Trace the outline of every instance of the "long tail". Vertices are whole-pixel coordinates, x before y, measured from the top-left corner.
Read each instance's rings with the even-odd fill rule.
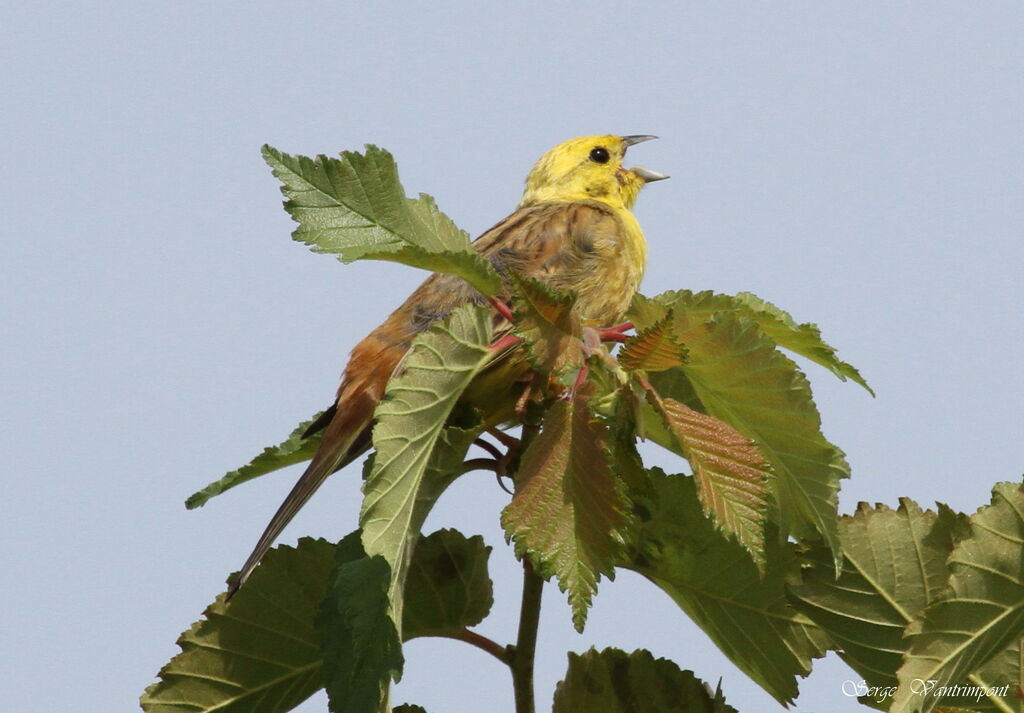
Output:
[[[353,349],[337,398],[335,411],[328,424],[321,444],[309,465],[269,523],[240,572],[229,581],[228,599],[241,587],[281,532],[329,475],[356,458],[370,446],[370,428],[375,408],[384,394],[387,382],[399,368],[415,336],[452,311],[456,306],[470,300],[475,292],[462,280],[449,275],[435,274],[429,278],[395,311]],[[320,421],[310,428],[316,431]]]
[[[228,601],[244,583],[280,534],[299,511],[331,474],[356,458],[368,447],[371,422],[378,399],[365,390],[359,390],[355,393],[339,398],[337,411],[327,427],[321,445],[308,466],[272,518],[240,571],[230,579],[226,597]]]

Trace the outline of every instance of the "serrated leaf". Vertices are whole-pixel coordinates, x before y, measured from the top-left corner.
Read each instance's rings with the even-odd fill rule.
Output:
[[[686,350],[676,339],[673,333],[671,313],[628,340],[617,354],[618,363],[627,370],[660,371],[680,366],[685,362]]]
[[[863,677],[862,703],[887,708],[897,685],[896,671],[900,667],[907,642],[903,638],[904,628],[920,611],[945,596],[949,573],[946,561],[953,548],[957,517],[945,509],[941,514],[921,510],[913,501],[903,498],[895,511],[879,504],[872,508],[861,502],[855,515],[840,518],[840,535],[843,546],[844,562],[840,577],[836,580],[831,554],[823,547],[808,553],[806,560],[815,566],[804,569],[803,584],[791,588],[794,605],[828,633],[844,661]]]
[[[404,616],[403,631],[407,639],[417,636],[452,636],[466,628],[477,624],[487,616],[493,603],[492,583],[488,575],[487,564],[491,550],[480,536],[466,537],[455,530],[445,528],[419,540],[414,552],[404,588]]]
[[[345,262],[363,258],[385,259],[460,276],[484,294],[496,294],[502,287],[501,279],[490,263],[472,250],[467,233],[459,229],[439,210],[431,197],[422,194],[416,199],[407,198],[398,177],[397,167],[390,153],[369,144],[364,154],[345,151],[339,158],[292,156],[268,146],[263,147],[264,158],[282,184],[282,191],[286,197],[285,208],[299,225],[293,236],[319,252],[336,254]]]
[[[325,591],[327,575],[333,561],[336,546],[326,541],[303,538],[296,548],[280,546],[269,551],[245,587],[239,590],[228,606],[221,595],[204,611],[204,616],[177,640],[182,651],[159,671],[160,681],[147,688],[140,701],[146,713],[278,713],[292,709],[322,687],[321,676],[322,656],[314,620]]]
[[[780,542],[777,536],[766,538],[767,566],[762,575],[744,548],[717,529],[703,514],[693,478],[679,475],[668,476],[656,469],[648,471],[653,494],[649,501],[640,503],[647,515],[637,523],[638,546],[622,566],[637,571],[663,590],[700,626],[730,660],[780,702],[787,703],[797,696],[796,676],[807,676],[813,659],[824,655],[827,638],[809,619],[792,608],[786,600],[785,585],[798,581],[800,566],[793,544]]]
[[[350,623],[338,622],[345,617],[372,623],[386,633],[390,620],[385,609],[386,623],[366,616],[375,609],[363,601],[373,593],[374,568],[384,571],[378,563],[368,571],[350,570],[340,584],[352,590],[344,593],[338,586],[339,566],[366,558],[356,531],[336,545],[321,539],[302,538],[296,548],[282,545],[270,550],[247,584],[225,606],[222,594],[204,613],[205,619],[193,625],[178,641],[183,650],[159,672],[161,680],[148,688],[141,700],[143,709],[150,713],[214,712],[274,713],[289,710],[331,681],[337,697],[346,689],[345,673],[366,677],[371,656],[366,652],[387,643],[393,651],[394,639],[366,634],[357,642]],[[447,626],[472,626],[486,615],[491,599],[485,561],[490,550],[479,537],[465,538],[453,530],[445,530],[421,539],[413,551],[409,586],[414,588],[404,631],[406,639],[447,634]],[[337,615],[323,619],[328,581],[334,573],[335,588],[329,597]],[[464,442],[460,429],[447,429],[450,444]],[[322,673],[324,647],[330,650],[328,674]],[[389,579],[378,573],[386,588]],[[450,445],[453,454],[462,445]],[[382,661],[398,661],[397,655]]]
[[[753,320],[722,312],[709,321],[700,309],[691,316],[686,300],[679,298],[672,301],[674,335],[688,350],[688,358],[684,366],[649,375],[657,393],[686,403],[695,397],[699,403],[688,402],[689,406],[727,422],[756,444],[773,468],[772,486],[778,521],[784,531],[805,539],[823,539],[834,554],[837,569],[841,560],[837,531],[837,495],[840,479],[849,476],[849,467],[841,451],[825,439],[807,380],[792,361],[781,354]],[[667,308],[651,301],[634,300],[634,319],[663,318]]]
[[[185,503],[188,510],[202,506],[211,498],[246,481],[294,464],[310,460],[321,442],[322,433],[316,433],[304,438],[306,429],[321,416],[322,411],[296,427],[286,440],[276,446],[266,448],[245,466],[227,473],[223,477],[190,496]]]
[[[712,694],[707,686],[690,671],[681,671],[674,662],[663,658],[655,659],[647,650],[638,650],[628,654],[622,650],[607,648],[601,651],[592,648],[581,655],[570,652],[568,669],[565,679],[557,684],[554,699],[553,713],[634,713],[638,711],[645,713],[736,713],[735,709],[725,703],[720,690]]]
[[[431,463],[447,419],[460,395],[490,358],[491,322],[489,312],[482,307],[467,305],[456,309],[449,318],[436,324],[415,339],[403,365],[403,372],[389,381],[385,397],[375,411],[373,442],[376,449],[372,470],[364,485],[364,499],[360,519],[365,550],[369,556],[382,555],[391,568],[390,596],[394,621],[402,621],[401,589],[406,575],[410,553],[425,517],[448,481],[438,486],[429,476]]]
[[[817,325],[810,323],[798,324],[789,313],[749,292],[739,292],[734,298],[751,311],[753,317],[760,325],[763,331],[780,346],[804,357],[826,368],[842,381],[851,380],[861,386],[873,396],[874,392],[856,368],[850,364],[839,359],[835,348],[825,342]]]
[[[994,662],[1011,647],[1019,648],[1024,631],[1024,493],[1020,484],[1001,483],[994,486],[991,505],[982,508],[970,518],[970,534],[958,542],[949,559],[951,596],[929,606],[907,629],[909,649],[898,675],[900,686],[890,710],[898,713],[922,711],[926,713],[939,705],[973,707],[961,696],[950,696],[947,688]],[[992,696],[989,700],[1004,698],[1007,711],[1016,707],[1015,690],[1013,686]],[[928,696],[914,692],[918,681],[935,682]],[[986,685],[998,687],[1014,681],[985,680]]]
[[[388,563],[381,556],[367,557],[363,549],[358,532],[353,532],[337,545],[334,566],[328,578],[328,586],[317,621],[323,655],[323,677],[332,713],[367,713],[379,710],[386,701],[391,681],[400,679],[404,662],[398,633],[389,614],[388,590],[391,578]]]
[[[780,346],[823,366],[844,382],[849,378],[874,396],[873,391],[856,368],[838,358],[835,348],[824,342],[819,327],[810,323],[798,324],[789,313],[749,292],[741,292],[734,296],[718,294],[708,291],[698,293],[682,290],[664,293],[656,298],[659,303],[671,308],[679,301],[685,302],[692,315],[703,313],[705,318],[711,318],[715,313],[730,312],[750,318],[757,322],[763,333]]]
[[[513,305],[517,319],[516,332],[524,340],[527,354],[532,367],[540,373],[558,376],[570,371],[577,371],[583,366],[585,359],[582,325],[574,309],[575,295],[555,292],[536,280],[513,276],[513,282],[516,288],[516,298]]]
[[[747,549],[759,570],[765,567],[764,542],[765,516],[768,505],[768,481],[772,470],[754,443],[723,421],[694,410],[670,398],[663,399],[652,389],[647,389],[648,400],[661,414],[691,466],[705,514],[714,518],[715,523]]]
[[[618,482],[610,469],[606,454],[607,428],[592,417],[587,402],[593,387],[585,383],[577,392],[574,400],[557,400],[545,414],[543,429],[527,448],[520,465],[515,496],[501,514],[502,525],[520,557],[528,556],[541,576],[557,578],[561,590],[568,592],[575,628],[582,632],[587,612],[601,575],[614,576],[613,564],[620,555],[628,507]]]

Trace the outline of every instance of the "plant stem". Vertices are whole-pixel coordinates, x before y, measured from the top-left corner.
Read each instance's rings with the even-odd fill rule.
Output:
[[[534,692],[534,664],[542,595],[544,581],[534,571],[527,555],[523,557],[524,577],[519,626],[516,645],[512,651],[510,667],[512,672],[515,703],[515,713],[535,713]]]
[[[490,654],[507,665],[511,666],[511,662],[510,647],[504,647],[491,639],[469,629],[465,628],[456,634],[448,636],[450,638],[468,643]]]
[[[515,705],[515,713],[535,713],[534,686],[534,665],[544,580],[534,572],[528,553],[524,551],[522,559],[524,575],[519,624],[516,644],[508,647],[509,665],[512,673]],[[518,490],[522,486],[517,474],[521,456],[540,432],[543,410],[541,404],[531,403],[527,408],[519,442],[509,448],[509,471]]]

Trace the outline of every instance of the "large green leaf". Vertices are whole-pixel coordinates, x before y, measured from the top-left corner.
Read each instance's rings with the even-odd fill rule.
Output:
[[[285,441],[276,446],[267,447],[248,464],[227,473],[223,477],[190,496],[186,501],[186,508],[193,509],[202,506],[211,498],[246,481],[294,464],[310,460],[321,442],[322,436],[321,431],[304,438],[304,433],[324,412],[320,412],[296,427]]]
[[[493,590],[487,567],[491,548],[485,545],[482,536],[466,537],[455,530],[445,528],[419,540],[416,546],[405,585],[403,629],[406,638],[417,636],[455,636],[467,627],[480,623],[487,615],[493,602]]]
[[[900,666],[907,643],[903,636],[905,627],[927,606],[940,600],[946,594],[949,572],[946,561],[953,548],[955,532],[959,526],[957,517],[945,508],[940,513],[922,511],[912,500],[903,499],[896,512],[880,504],[872,508],[863,502],[854,515],[841,517],[840,530],[844,559],[841,575],[836,579],[831,554],[824,548],[818,548],[806,557],[815,566],[805,569],[802,584],[791,588],[795,605],[828,633],[843,659],[864,678],[856,688],[864,703],[887,708],[897,687],[896,671]]]
[[[321,539],[302,538],[296,548],[281,546],[271,549],[245,586],[225,606],[222,595],[205,611],[205,619],[193,625],[178,641],[183,650],[160,671],[160,681],[150,686],[142,697],[143,710],[159,713],[232,712],[275,713],[289,710],[329,682],[334,698],[364,699],[401,667],[386,599],[381,600],[389,582],[386,564],[379,558],[371,562],[365,556],[356,531],[336,545]],[[456,634],[465,627],[475,625],[487,614],[491,603],[491,586],[486,567],[489,550],[479,537],[468,538],[453,530],[442,530],[419,540],[412,555],[403,630],[405,638]],[[458,451],[466,436],[457,429],[446,429],[444,444],[450,454]],[[321,673],[325,650],[329,651],[326,673]],[[334,608],[325,617],[324,608]]]
[[[1017,710],[1016,687],[1001,688],[1019,680],[994,679],[984,671],[1005,671],[1008,667],[1000,660],[1011,647],[1019,651],[1024,632],[1024,492],[1019,484],[1001,483],[994,486],[991,504],[981,509],[970,518],[970,534],[956,545],[949,560],[951,596],[931,605],[908,627],[909,649],[898,675],[900,686],[890,710],[899,713],[933,710],[937,705],[971,707],[977,692],[956,690],[954,686],[970,676],[975,685],[997,689],[983,694],[991,703],[1002,703],[1002,710]],[[926,696],[920,693],[922,680],[931,686]]]
[[[743,546],[723,534],[703,513],[693,478],[679,475],[668,476],[656,469],[649,471],[652,496],[649,502],[639,501],[648,519],[637,524],[638,544],[631,558],[622,565],[641,574],[665,591],[708,635],[729,659],[780,702],[787,703],[798,695],[796,676],[807,676],[812,659],[824,655],[827,637],[807,618],[787,603],[785,587],[799,579],[800,563],[792,545],[770,536],[766,541],[767,567],[762,575]]]
[[[528,556],[542,577],[556,576],[562,591],[567,591],[575,627],[581,632],[601,574],[613,577],[615,559],[621,555],[624,529],[627,523],[627,506],[620,483],[611,472],[607,456],[607,427],[592,417],[588,404],[591,385],[585,384],[572,400],[558,399],[546,413],[542,432],[529,444],[520,464],[515,495],[500,517],[502,525],[520,557]]]
[[[743,435],[753,440],[772,466],[774,502],[783,531],[807,539],[825,539],[839,566],[840,554],[837,530],[837,494],[840,479],[849,476],[849,468],[840,450],[825,439],[807,380],[792,361],[781,354],[755,321],[726,311],[707,319],[705,305],[698,303],[693,314],[689,313],[690,302],[678,295],[671,303],[675,338],[689,351],[683,366],[650,374],[650,379],[660,396],[674,399],[731,424]],[[641,329],[665,317],[670,308],[653,301],[640,298],[634,301],[633,316]]]
[[[382,557],[367,558],[360,542],[359,532],[354,532],[339,543],[330,582],[318,620],[324,654],[324,678],[333,713],[359,713],[383,709],[388,699],[390,682],[401,678],[403,659],[398,634],[390,615],[388,593],[390,569]],[[403,631],[406,640],[424,636],[460,636],[467,627],[479,623],[488,613],[493,600],[487,566],[489,551],[479,536],[467,538],[455,530],[441,530],[418,540],[413,552],[406,584]]]
[[[367,557],[363,549],[358,532],[353,532],[341,541],[336,548],[335,560],[317,622],[323,654],[323,677],[332,713],[370,713],[386,706],[391,681],[400,679],[404,662],[398,632],[389,614],[390,566],[381,556]]]
[[[873,395],[874,393],[855,367],[839,359],[834,348],[823,341],[819,327],[810,323],[798,324],[789,313],[751,293],[741,292],[734,296],[719,294],[708,291],[696,293],[686,290],[665,292],[655,298],[659,303],[671,308],[680,303],[685,304],[688,311],[696,318],[707,319],[718,313],[731,312],[738,316],[747,317],[757,322],[762,332],[780,346],[823,366],[844,381],[849,379],[860,385]]]
[[[182,634],[178,642],[182,649],[159,673],[160,681],[149,687],[141,698],[142,709],[150,713],[278,713],[290,710],[322,687],[321,676],[322,656],[314,618],[326,589],[327,574],[333,562],[335,546],[327,541],[303,538],[296,548],[281,546],[269,551],[248,582],[226,605],[221,594],[204,612],[204,619]]]
[[[501,289],[501,279],[488,261],[476,254],[470,246],[468,235],[459,229],[437,207],[427,194],[415,199],[407,198],[398,177],[397,167],[390,152],[368,145],[364,154],[346,151],[337,159],[321,155],[314,158],[286,154],[268,146],[263,147],[264,158],[282,184],[286,209],[300,226],[293,235],[317,252],[334,253],[346,262],[362,258],[386,259],[459,276],[485,294],[494,294]]]
[[[411,547],[416,541],[420,528],[434,501],[448,481],[440,485],[429,477],[431,461],[448,417],[460,395],[490,358],[491,320],[488,310],[467,304],[416,338],[403,364],[403,371],[389,382],[385,396],[376,410],[373,442],[376,450],[371,471],[364,485],[364,500],[360,518],[364,548],[369,556],[381,555],[392,569],[389,593],[394,621],[401,622],[402,610],[401,590],[407,571]],[[472,439],[472,432],[458,441],[463,454]]]
[[[818,327],[811,323],[798,324],[789,313],[749,292],[740,292],[733,298],[741,305],[749,310],[749,315],[758,322],[764,332],[782,347],[802,356],[825,367],[843,381],[849,379],[861,386],[874,397],[874,392],[856,368],[838,358],[835,348],[825,342]]]
[[[725,703],[720,688],[712,695],[707,686],[690,671],[681,671],[674,662],[663,658],[655,659],[646,649],[629,653],[608,647],[600,652],[593,648],[583,654],[569,653],[569,665],[565,679],[557,684],[554,699],[553,713],[708,713],[736,713],[735,709]]]

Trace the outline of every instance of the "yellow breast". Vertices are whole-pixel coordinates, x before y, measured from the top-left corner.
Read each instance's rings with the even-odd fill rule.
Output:
[[[581,279],[576,289],[578,294],[577,308],[585,323],[594,326],[609,326],[620,321],[628,308],[643,276],[647,257],[647,246],[642,230],[632,213],[625,209],[614,211],[621,229],[594,244],[596,259],[592,261],[593,269]]]

